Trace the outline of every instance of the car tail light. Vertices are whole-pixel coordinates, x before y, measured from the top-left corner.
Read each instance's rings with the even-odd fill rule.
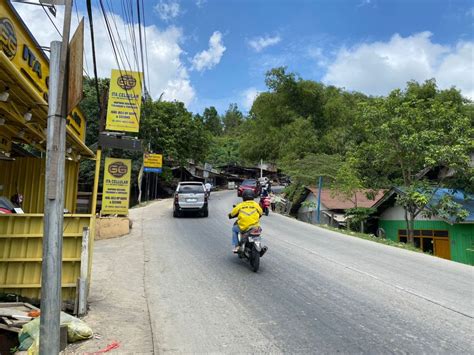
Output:
[[[175,198],[174,199],[175,203],[178,203],[178,194],[175,194]]]

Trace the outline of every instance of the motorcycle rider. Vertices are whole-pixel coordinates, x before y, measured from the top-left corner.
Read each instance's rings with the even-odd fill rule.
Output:
[[[229,214],[229,218],[233,218],[237,217],[237,222],[233,225],[232,230],[232,243],[234,247],[232,252],[237,253],[239,249],[238,243],[238,233],[247,231],[251,227],[259,227],[260,225],[259,220],[263,213],[262,209],[258,203],[254,201],[254,192],[248,189],[243,191],[242,196],[243,202],[242,202],[235,206]]]

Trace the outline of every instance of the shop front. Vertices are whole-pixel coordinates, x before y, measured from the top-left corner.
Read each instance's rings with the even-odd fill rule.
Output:
[[[1,1],[0,6],[0,261],[0,296],[12,294],[22,296],[34,300],[39,300],[41,296],[41,280],[43,219],[45,195],[45,168],[46,130],[48,111],[48,88],[49,66],[47,57],[12,6],[9,1]],[[83,263],[87,263],[90,275],[95,217],[89,210],[89,214],[76,214],[79,166],[81,159],[95,159],[95,155],[85,144],[86,121],[81,111],[77,107],[67,116],[65,203],[64,217],[62,293],[64,302],[74,302],[76,283]],[[91,236],[87,246],[90,252],[87,260],[81,260],[82,239],[87,230]],[[13,201],[20,208],[10,212],[8,206],[2,209],[2,200],[5,205]]]

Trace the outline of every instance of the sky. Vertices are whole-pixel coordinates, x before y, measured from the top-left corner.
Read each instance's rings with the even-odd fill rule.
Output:
[[[468,98],[474,99],[474,1],[462,0],[143,0],[145,8],[146,38],[148,61],[145,72],[148,89],[153,98],[183,101],[191,112],[200,113],[207,107],[215,106],[222,115],[231,103],[236,103],[242,111],[248,112],[257,94],[266,90],[264,81],[266,72],[275,67],[284,66],[304,79],[312,80],[371,95],[385,95],[394,89],[404,87],[408,80],[423,81],[435,77],[440,88],[456,87]],[[134,61],[130,31],[139,28],[124,13],[122,4],[137,3],[133,0],[102,0],[116,35],[120,37],[132,69],[138,68]],[[110,77],[110,73],[117,65],[99,6],[99,0],[92,0],[98,69],[99,77]],[[15,7],[40,44],[47,47],[52,40],[60,40],[59,35],[40,6],[14,3]],[[86,20],[85,58],[87,74],[93,75],[89,24]],[[78,18],[86,15],[85,0],[76,0],[72,26],[77,27]],[[58,28],[62,29],[63,9],[59,6],[55,20]]]

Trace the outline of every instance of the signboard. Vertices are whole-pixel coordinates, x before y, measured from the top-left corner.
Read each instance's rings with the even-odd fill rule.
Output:
[[[138,151],[142,151],[142,141],[139,139],[128,137],[123,136],[123,137],[119,136],[109,135],[102,132],[99,136],[99,146],[105,148],[116,148],[126,150]]]
[[[139,127],[141,100],[141,77],[142,73],[123,70],[112,70],[109,93],[107,113],[106,126],[106,130],[133,132],[139,132]]]
[[[162,156],[161,154],[157,154],[145,153],[144,156],[144,171],[147,172],[152,172],[161,173],[162,171]]]
[[[71,114],[67,116],[66,125],[71,128],[72,133],[78,137],[82,142],[85,142],[86,130],[86,122],[85,118],[83,114],[79,109],[80,108],[74,108],[71,113]]]
[[[102,205],[101,214],[111,214],[128,215],[129,198],[131,173],[131,160],[106,157],[105,161],[103,190],[102,199]]]
[[[84,37],[84,19],[82,19],[72,38],[69,48],[69,65],[68,88],[67,114],[71,113],[74,108],[80,103],[83,97],[83,59]]]
[[[9,1],[0,1],[0,54],[6,56],[0,58],[9,60],[16,69],[18,77],[24,78],[28,83],[43,99],[44,103],[48,103],[49,61],[45,54],[39,49],[40,47],[10,3]],[[78,137],[81,142],[85,142],[85,119],[79,108],[75,108],[67,118],[67,123],[71,128],[70,132]],[[0,80],[7,82],[17,81],[17,78],[5,77],[0,76]],[[46,121],[46,111],[42,119]],[[82,67],[81,69],[81,80],[82,78]],[[4,74],[1,70],[0,74]],[[20,101],[19,104],[24,105]]]

